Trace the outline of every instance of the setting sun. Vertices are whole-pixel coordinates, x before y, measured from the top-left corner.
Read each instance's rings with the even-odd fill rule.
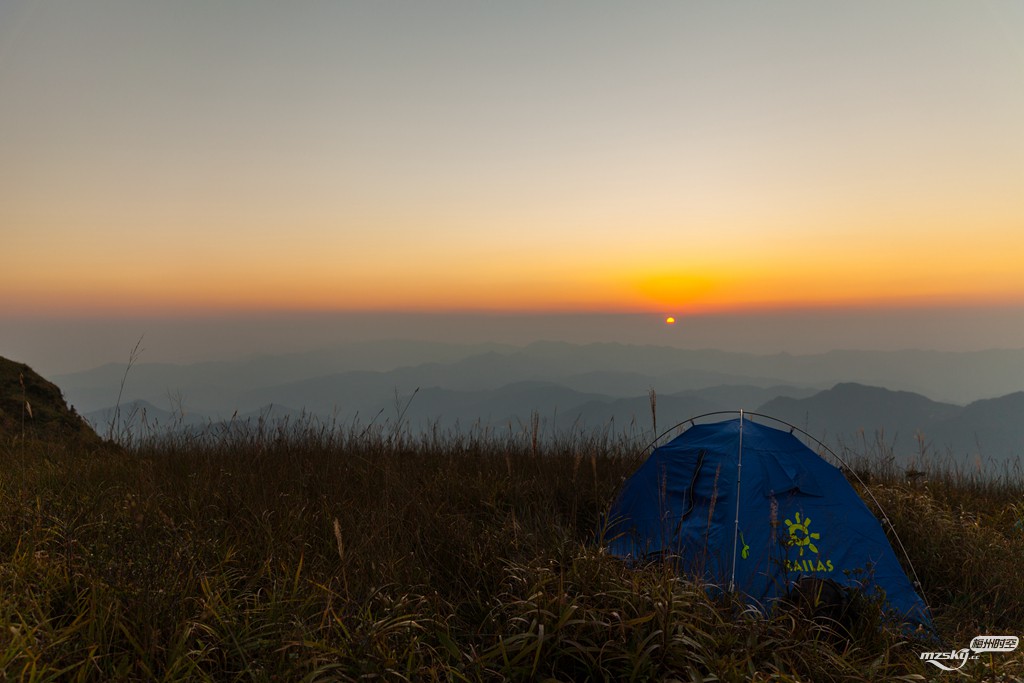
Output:
[[[665,318],[665,323],[669,325],[671,325],[675,324],[676,320],[673,316],[669,316]]]

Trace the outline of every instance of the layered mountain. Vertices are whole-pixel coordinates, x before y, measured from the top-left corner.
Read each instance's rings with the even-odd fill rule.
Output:
[[[780,397],[764,403],[757,411],[789,422],[834,446],[848,447],[857,452],[890,450],[904,461],[940,458],[950,458],[962,463],[965,457],[999,460],[1024,456],[1024,391],[996,398],[976,401],[964,406],[931,400],[918,394],[850,383],[841,383],[828,390],[803,398]]]
[[[126,383],[120,415],[133,414],[160,425],[311,416],[336,423],[401,421],[414,430],[465,428],[471,424],[495,429],[534,424],[536,413],[546,430],[615,430],[635,434],[667,428],[694,415],[724,410],[753,409],[780,417],[834,444],[865,448],[879,444],[908,456],[922,451],[1002,457],[1021,453],[1017,424],[1024,383],[1024,349],[973,353],[839,351],[806,356],[746,354],[618,344],[536,343],[526,346],[383,343],[376,345],[354,344],[320,352],[181,366],[140,363],[129,368],[114,365],[58,378],[72,402],[97,425],[109,424],[122,379]],[[976,394],[1008,388],[1004,393]],[[657,400],[652,414],[651,391]]]

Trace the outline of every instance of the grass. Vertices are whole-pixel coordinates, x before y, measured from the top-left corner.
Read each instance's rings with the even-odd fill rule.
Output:
[[[0,443],[0,670],[12,681],[96,680],[324,681],[329,680],[718,680],[722,681],[937,680],[943,673],[918,659],[924,645],[893,631],[874,628],[879,613],[865,617],[853,639],[836,638],[792,612],[765,618],[726,598],[716,598],[660,563],[632,570],[594,548],[593,532],[615,489],[634,464],[634,444],[603,436],[538,440],[532,430],[413,436],[388,424],[341,429],[310,423],[273,428],[267,425],[145,438],[122,450],[27,442]],[[1024,619],[1024,531],[1014,525],[1024,514],[1024,487],[1019,477],[992,478],[936,466],[910,481],[883,461],[857,465],[905,543],[933,607],[944,647],[959,649],[980,633],[1019,635]],[[998,681],[1024,678],[1020,651],[969,662],[970,676]]]

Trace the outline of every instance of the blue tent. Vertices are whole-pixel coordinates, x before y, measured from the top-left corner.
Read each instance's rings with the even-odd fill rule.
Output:
[[[654,451],[624,484],[611,508],[607,536],[610,553],[633,560],[672,555],[685,571],[713,585],[738,591],[764,610],[802,577],[830,579],[846,587],[858,586],[870,594],[882,588],[889,606],[909,624],[932,628],[928,609],[901,567],[882,528],[839,469],[816,454],[791,433],[756,423],[741,414],[740,418],[709,424],[697,424]]]

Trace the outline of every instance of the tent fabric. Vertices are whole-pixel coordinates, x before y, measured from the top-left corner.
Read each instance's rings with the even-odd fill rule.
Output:
[[[694,426],[653,452],[622,487],[611,509],[606,537],[611,554],[637,560],[663,556],[674,556],[682,569],[712,585],[734,589],[746,595],[749,601],[765,610],[802,577],[830,579],[846,587],[858,587],[870,594],[882,589],[889,607],[910,624],[932,628],[928,609],[911,584],[880,525],[840,471],[790,433],[742,418]]]

